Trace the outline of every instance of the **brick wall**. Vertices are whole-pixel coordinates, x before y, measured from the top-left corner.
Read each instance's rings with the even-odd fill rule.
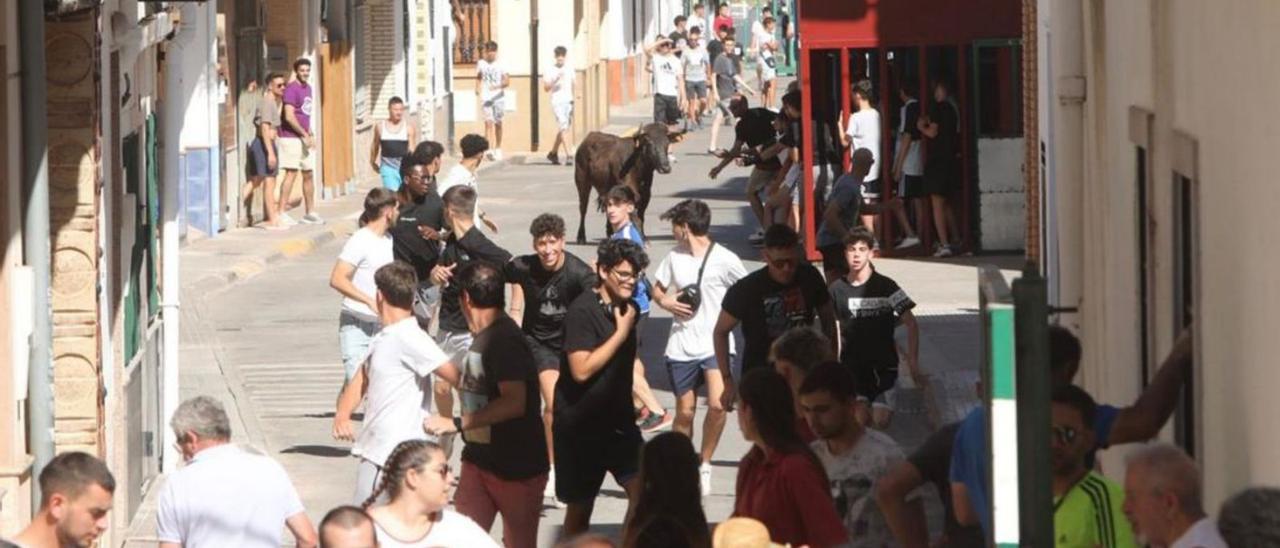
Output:
[[[286,73],[291,70],[292,61],[302,54],[303,23],[301,16],[303,9],[302,0],[271,0],[263,2],[266,14],[265,20],[266,40],[269,48],[273,46],[286,46],[286,58],[285,67],[271,67],[272,70],[281,70]]]
[[[58,451],[81,450],[100,455],[101,391],[96,281],[98,192],[100,160],[96,152],[99,94],[96,42],[96,15],[96,11],[48,22],[46,26],[47,101],[49,136],[49,171],[51,203],[52,303],[54,314],[53,353],[54,362],[55,436]]]

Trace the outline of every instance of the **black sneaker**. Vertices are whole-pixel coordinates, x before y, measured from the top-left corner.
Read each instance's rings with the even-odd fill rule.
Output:
[[[639,426],[642,432],[647,433],[655,432],[667,429],[672,426],[674,419],[671,413],[664,412],[660,414],[651,411],[640,421]]]

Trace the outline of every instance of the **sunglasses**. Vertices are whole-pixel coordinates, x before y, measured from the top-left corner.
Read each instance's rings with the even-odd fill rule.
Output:
[[[1077,439],[1079,432],[1072,427],[1058,426],[1052,427],[1052,432],[1055,439],[1062,444],[1067,445],[1072,443]]]

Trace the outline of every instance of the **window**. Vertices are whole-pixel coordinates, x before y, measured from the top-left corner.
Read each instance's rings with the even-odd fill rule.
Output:
[[[1173,219],[1173,322],[1172,328],[1175,336],[1191,325],[1198,302],[1199,289],[1198,262],[1198,196],[1199,192],[1197,142],[1184,134],[1175,132],[1173,140],[1173,171],[1172,175]],[[1193,355],[1192,373],[1187,380],[1175,416],[1174,429],[1176,441],[1192,456],[1197,455],[1199,425],[1198,396],[1199,359]]]
[[[1138,306],[1138,346],[1140,360],[1141,378],[1144,385],[1149,381],[1154,370],[1152,318],[1153,308],[1153,255],[1151,251],[1152,232],[1150,174],[1151,143],[1153,115],[1150,111],[1132,106],[1129,112],[1129,126],[1130,140],[1134,145],[1134,219],[1137,266],[1136,279]]]
[[[452,0],[453,16],[458,35],[454,47],[454,59],[457,64],[464,65],[475,64],[481,57],[481,48],[490,38],[492,30],[490,20],[490,5],[488,0]]]

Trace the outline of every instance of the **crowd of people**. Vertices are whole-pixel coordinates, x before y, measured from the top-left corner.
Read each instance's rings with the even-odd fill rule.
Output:
[[[660,215],[676,245],[655,262],[634,216],[638,197],[630,187],[617,185],[602,197],[611,234],[586,258],[567,252],[565,220],[543,212],[529,224],[530,249],[516,254],[491,240],[500,225],[480,207],[479,169],[484,160],[501,159],[503,92],[510,82],[490,41],[477,68],[477,96],[486,132],[461,138],[461,162],[442,175],[443,145],[418,139],[399,99],[391,99],[388,119],[376,125],[370,163],[383,182],[365,195],[359,228],[345,243],[330,274],[330,286],[342,296],[337,328],[345,377],[333,412],[332,438],[350,443],[356,476],[349,503],[333,508],[315,528],[284,468],[265,454],[231,443],[231,423],[220,401],[203,395],[184,401],[169,423],[186,464],[161,486],[156,519],[160,546],[278,546],[287,528],[298,546],[353,547],[498,546],[489,532],[500,515],[506,548],[536,547],[544,499],[564,508],[562,547],[849,546],[985,546],[993,539],[985,407],[937,431],[909,455],[887,432],[899,384],[924,385],[915,303],[898,282],[876,270],[875,218],[883,211],[902,228],[901,248],[920,244],[903,202],[910,201],[916,221],[932,218],[942,256],[952,253],[956,229],[946,198],[956,181],[957,116],[945,83],[936,84],[931,108],[921,107],[912,83],[904,83],[896,153],[887,172],[898,185],[897,198],[881,194],[880,118],[867,81],[854,85],[856,112],[838,120],[853,166],[827,190],[817,233],[822,269],[807,262],[800,241],[801,93],[795,87],[776,97],[777,22],[767,9],[751,32],[758,90],[744,81],[734,22],[725,3],[710,22],[701,3],[646,48],[654,87],[654,121],[689,131],[711,115],[712,180],[731,163],[751,167],[746,196],[760,228],[748,241],[761,248],[763,267],[749,272],[738,255],[712,237],[712,209],[700,199],[684,199]],[[1204,511],[1198,466],[1180,448],[1149,443],[1172,414],[1189,370],[1190,339],[1183,336],[1140,398],[1129,408],[1100,405],[1074,383],[1081,343],[1065,328],[1051,327],[1054,532],[1058,546],[1250,547],[1280,545],[1280,489],[1250,488],[1227,501],[1215,521]],[[291,82],[272,74],[255,117],[251,187],[264,193],[266,229],[287,228],[289,204],[276,198],[275,173],[285,169],[283,197],[301,172],[307,222],[323,222],[312,210],[309,63],[300,59]],[[41,508],[31,525],[5,547],[90,546],[105,528],[116,483],[103,462],[82,452],[58,455],[40,474]],[[639,354],[641,326],[656,306],[672,316],[661,365],[676,402],[669,412],[654,396]],[[560,46],[544,85],[561,129],[548,161],[572,160],[573,73]],[[624,489],[629,507],[617,541],[591,532],[593,509],[608,475]],[[731,412],[750,449],[740,457],[734,486],[713,485],[711,464]],[[1123,486],[1097,473],[1096,451],[1122,443],[1144,443],[1127,461]],[[712,529],[701,499],[726,490],[734,495],[733,517]],[[931,536],[923,508],[926,486],[935,488],[945,510],[943,528]],[[717,149],[718,131],[727,120],[736,128],[732,147]],[[695,429],[699,390],[707,394],[699,438]],[[461,467],[448,464],[459,438]],[[763,99],[754,109],[743,92]]]

